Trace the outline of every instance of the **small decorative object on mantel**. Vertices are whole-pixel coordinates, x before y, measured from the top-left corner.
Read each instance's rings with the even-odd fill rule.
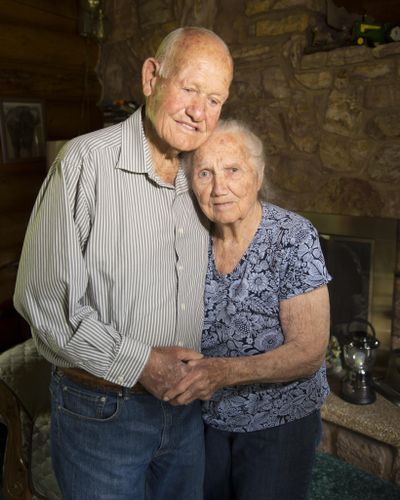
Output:
[[[2,157],[3,163],[11,163],[33,161],[44,159],[46,151],[44,109],[43,102],[39,100],[27,99],[3,98],[0,102],[0,121],[1,143]]]
[[[315,20],[310,32],[309,37],[310,42],[304,51],[307,54],[323,51],[328,51],[347,46],[352,45],[352,29],[353,23],[359,18],[358,14],[350,13],[343,7],[337,7],[333,0],[326,0],[326,19]]]
[[[342,362],[341,360],[342,352],[340,344],[336,336],[335,335],[331,335],[327,351],[326,358],[326,364],[327,372],[330,374],[340,375],[343,371]]]
[[[350,12],[345,7],[337,7],[334,0],[326,0],[326,17],[324,21],[318,18],[314,20],[314,24],[310,27],[309,39],[310,43],[303,51],[307,54],[324,51],[328,51],[352,45],[357,45],[361,46],[366,45],[372,47],[383,44],[400,41],[400,22],[396,23],[392,22],[377,22],[373,17]]]
[[[375,46],[387,43],[400,41],[400,23],[396,24],[392,23],[379,23],[371,21],[369,23],[364,17],[362,20],[354,23],[353,30],[353,41],[358,45],[362,45]]]
[[[130,116],[139,106],[136,102],[119,99],[112,100],[114,101],[101,103],[100,107],[103,113],[104,121],[104,127],[106,127],[120,122],[124,120]]]
[[[356,318],[350,323],[348,328],[350,341],[343,345],[343,349],[344,361],[347,368],[346,376],[342,380],[341,397],[348,402],[361,405],[373,403],[376,399],[375,392],[373,388],[371,371],[376,359],[376,350],[380,344],[376,337],[375,331],[371,323],[362,318]],[[358,329],[355,331],[350,330],[355,324]],[[361,328],[366,326],[365,331]]]

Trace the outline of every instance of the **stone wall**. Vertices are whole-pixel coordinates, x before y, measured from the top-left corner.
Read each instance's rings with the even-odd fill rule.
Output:
[[[265,185],[270,200],[294,210],[332,214],[359,215],[400,218],[400,46],[399,42],[372,48],[361,46],[347,46],[328,51],[309,53],[312,33],[324,31],[326,1],[322,0],[185,0],[178,1],[142,0],[115,0],[106,3],[110,31],[99,65],[99,75],[103,85],[103,99],[126,99],[141,102],[140,69],[145,57],[152,54],[165,34],[179,25],[203,25],[216,31],[230,45],[235,61],[235,75],[230,98],[224,110],[224,116],[233,116],[250,122],[264,140],[269,159]]]
[[[400,219],[400,43],[392,43],[372,48],[354,45],[340,46],[340,39],[333,50],[324,50],[323,41],[336,36],[326,25],[326,0],[110,0],[105,3],[108,26],[108,37],[102,48],[98,69],[98,74],[103,87],[102,102],[118,99],[142,102],[141,81],[141,65],[145,58],[154,53],[162,38],[174,28],[185,25],[200,25],[212,29],[224,39],[231,49],[235,63],[235,73],[230,96],[222,116],[232,116],[251,123],[254,129],[264,139],[268,160],[264,188],[269,200],[291,210],[315,213],[394,218]],[[400,279],[396,277],[392,345],[400,346]],[[316,32],[321,48],[318,52],[315,39]]]

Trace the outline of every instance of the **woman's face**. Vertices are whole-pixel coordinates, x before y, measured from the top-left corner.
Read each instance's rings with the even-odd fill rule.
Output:
[[[192,164],[192,188],[203,211],[210,220],[218,224],[232,224],[245,220],[257,206],[257,194],[261,184],[257,171],[251,161],[245,145],[240,133],[216,131],[194,154]]]

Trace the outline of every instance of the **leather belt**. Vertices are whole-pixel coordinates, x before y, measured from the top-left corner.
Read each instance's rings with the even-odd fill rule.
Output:
[[[73,381],[92,388],[110,390],[116,392],[120,392],[124,390],[129,394],[149,393],[144,386],[138,382],[132,387],[125,387],[114,383],[104,379],[98,377],[84,370],[77,368],[57,368],[58,372]]]

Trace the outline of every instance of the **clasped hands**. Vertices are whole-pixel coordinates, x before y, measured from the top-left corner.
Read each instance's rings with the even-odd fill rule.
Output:
[[[157,398],[169,402],[174,405],[181,405],[188,404],[197,399],[205,400],[210,399],[213,393],[225,384],[226,360],[222,358],[204,358],[202,354],[187,348],[174,347],[153,348],[149,359],[140,379],[142,385]]]

